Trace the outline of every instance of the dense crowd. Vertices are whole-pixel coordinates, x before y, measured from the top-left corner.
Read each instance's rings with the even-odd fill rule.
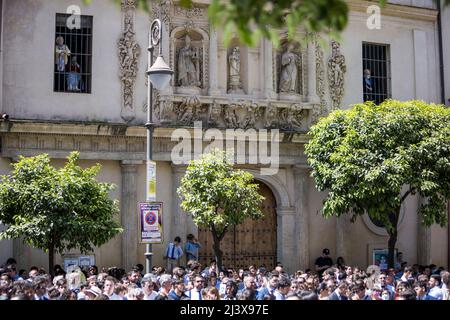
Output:
[[[273,270],[266,270],[264,266],[251,265],[247,268],[237,269],[223,269],[217,274],[215,261],[211,261],[209,266],[204,267],[195,260],[188,261],[187,266],[176,266],[169,272],[163,267],[154,267],[151,273],[143,274],[143,266],[138,264],[129,271],[115,267],[99,269],[95,266],[85,267],[73,267],[67,272],[57,264],[54,268],[54,277],[50,276],[43,268],[32,267],[28,270],[16,270],[16,261],[11,258],[0,268],[0,300],[224,300],[449,300],[449,272],[434,265],[427,266],[402,264],[397,268],[382,270],[377,266],[370,266],[365,270],[343,264],[343,259],[332,265],[325,264],[332,260],[325,255],[316,260],[315,270],[300,270],[292,274],[287,274],[279,262]]]

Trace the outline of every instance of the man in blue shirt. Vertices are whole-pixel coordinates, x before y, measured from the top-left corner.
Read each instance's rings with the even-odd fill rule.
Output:
[[[193,234],[189,234],[188,236],[187,234],[187,241],[185,245],[186,260],[186,264],[191,260],[198,261],[198,251],[201,246],[200,244]]]
[[[181,247],[181,238],[177,236],[176,238],[175,236],[174,242],[170,243],[166,249],[165,255],[164,258],[167,259],[167,271],[171,273],[174,267],[175,266],[179,266],[180,262],[179,264],[181,258],[183,254],[183,251]]]

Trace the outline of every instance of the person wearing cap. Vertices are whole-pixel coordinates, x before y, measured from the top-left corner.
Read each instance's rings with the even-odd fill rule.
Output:
[[[318,275],[322,275],[323,271],[324,271],[329,268],[333,265],[333,262],[330,256],[329,257],[330,251],[330,250],[326,248],[324,248],[322,252],[322,256],[316,259],[315,264],[315,270],[320,274]]]

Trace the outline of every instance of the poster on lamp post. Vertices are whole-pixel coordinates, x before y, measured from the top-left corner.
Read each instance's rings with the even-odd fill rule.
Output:
[[[139,212],[140,234],[140,243],[149,244],[159,244],[163,242],[162,218],[163,206],[163,202],[143,202],[138,205]]]
[[[147,162],[147,173],[146,200],[149,201],[156,201],[156,162],[149,160]]]

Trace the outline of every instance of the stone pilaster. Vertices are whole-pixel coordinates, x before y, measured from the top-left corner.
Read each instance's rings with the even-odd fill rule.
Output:
[[[122,234],[122,265],[125,270],[129,270],[134,265],[138,262],[138,219],[137,206],[138,202],[137,193],[138,187],[137,183],[138,179],[138,165],[144,164],[142,161],[125,160],[121,162],[122,187],[121,194],[121,223],[124,230]]]
[[[431,264],[431,228],[423,225],[420,220],[420,217],[418,217],[417,236],[417,263],[421,265],[427,265]],[[421,196],[418,196],[418,209],[424,200]]]
[[[295,193],[297,196],[295,200],[296,219],[297,225],[296,229],[298,234],[297,241],[297,246],[298,264],[300,268],[304,270],[310,267],[309,244],[309,179],[310,169],[305,166],[294,166],[294,171]]]
[[[173,188],[172,193],[173,197],[172,210],[172,223],[173,227],[172,229],[172,233],[167,241],[172,241],[175,236],[179,236],[183,241],[186,239],[188,225],[187,224],[188,218],[186,213],[180,208],[181,201],[177,193],[177,190],[181,184],[181,180],[185,173],[185,167],[183,166],[172,165],[172,177],[173,181],[172,184]]]
[[[427,36],[426,31],[415,29],[413,30],[414,50],[414,65],[415,73],[414,71],[415,79],[415,98],[420,100],[429,101],[429,90],[428,67]]]
[[[307,88],[308,97],[307,102],[314,104],[320,104],[320,99],[317,94],[317,83],[316,56],[316,45],[314,41],[311,41],[307,47],[307,67],[308,73],[307,77],[308,81]]]
[[[272,44],[270,40],[264,38],[261,42],[263,55],[263,72],[264,80],[263,78],[264,86],[264,96],[269,99],[275,97],[274,85],[273,80],[274,75],[273,64],[273,48]]]
[[[211,25],[210,29],[209,56],[209,95],[214,96],[220,94],[218,87],[218,50],[217,35],[217,31]]]
[[[348,231],[350,220],[349,222],[349,217],[345,215],[342,216],[336,219],[336,253],[335,255],[333,254],[337,260],[337,257],[343,257],[345,262],[349,264],[348,257],[348,239],[349,229]]]
[[[289,208],[284,207],[277,209],[278,225],[278,258],[283,264],[285,268],[288,273],[292,273],[296,270],[297,261],[295,261],[296,254],[295,250],[296,244],[295,246],[296,238],[294,237],[295,233],[295,223],[296,213],[295,208]]]

